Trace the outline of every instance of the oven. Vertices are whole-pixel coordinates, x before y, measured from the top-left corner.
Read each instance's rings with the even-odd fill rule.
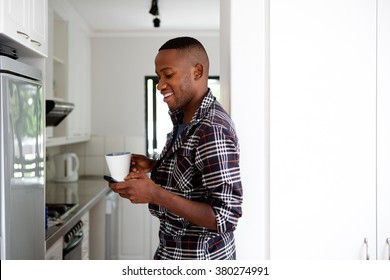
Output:
[[[76,223],[76,225],[71,228],[64,236],[64,240],[63,257],[64,260],[81,260],[82,258],[82,252],[83,230],[83,223],[81,220]]]
[[[82,246],[84,235],[83,230],[84,223],[80,220],[66,232],[63,237],[63,260],[82,260]],[[48,227],[53,226],[64,221],[64,220],[73,210],[77,208],[78,204],[69,204],[56,203],[52,204],[46,204],[47,214],[47,221]]]

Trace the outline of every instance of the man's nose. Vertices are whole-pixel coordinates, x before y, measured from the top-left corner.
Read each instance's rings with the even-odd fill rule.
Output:
[[[166,86],[166,83],[160,80],[156,86],[156,87],[158,91],[162,91]]]

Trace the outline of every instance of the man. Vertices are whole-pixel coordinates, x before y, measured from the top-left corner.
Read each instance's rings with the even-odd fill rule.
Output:
[[[233,232],[241,215],[242,191],[239,163],[239,148],[237,136],[231,119],[214,97],[208,87],[209,60],[205,49],[198,40],[188,37],[180,37],[169,40],[160,48],[155,60],[155,70],[159,79],[158,88],[169,108],[169,112],[174,126],[172,132],[168,135],[166,144],[158,160],[153,160],[141,155],[133,155],[131,172],[122,183],[110,183],[110,187],[122,197],[127,198],[133,203],[149,203],[150,212],[160,220],[160,229],[159,233],[160,243],[155,254],[155,259],[235,259],[236,251]],[[151,172],[150,179],[146,174]]]

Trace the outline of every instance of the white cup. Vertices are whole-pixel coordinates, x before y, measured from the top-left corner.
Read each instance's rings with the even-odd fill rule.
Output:
[[[130,169],[130,165],[131,153],[129,152],[115,152],[113,153],[109,153],[105,155],[106,160],[110,173],[111,177],[115,179],[117,181],[124,181],[124,179],[128,174]]]

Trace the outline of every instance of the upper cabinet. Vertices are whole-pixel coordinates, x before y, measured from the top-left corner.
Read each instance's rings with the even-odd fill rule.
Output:
[[[75,107],[66,119],[56,127],[47,129],[46,133],[47,137],[47,147],[86,141],[90,139],[90,105],[91,101],[90,78],[90,65],[91,47],[89,31],[77,14],[63,1],[53,0],[49,0],[49,54],[46,67],[47,71],[47,84],[46,99],[60,99],[69,102],[74,103]]]
[[[0,32],[4,34],[11,39],[44,56],[47,56],[48,48],[47,40],[48,20],[48,0],[0,0],[1,9]]]
[[[91,126],[91,90],[90,86],[91,76],[90,64],[91,66],[90,38],[85,36],[85,32],[81,29],[75,27],[74,29],[72,25],[70,27],[69,40],[72,42],[77,42],[77,44],[69,44],[69,55],[73,62],[70,66],[69,76],[69,88],[68,95],[69,99],[76,104],[75,108],[69,116],[69,120],[68,137],[71,139],[88,139],[89,141]]]

